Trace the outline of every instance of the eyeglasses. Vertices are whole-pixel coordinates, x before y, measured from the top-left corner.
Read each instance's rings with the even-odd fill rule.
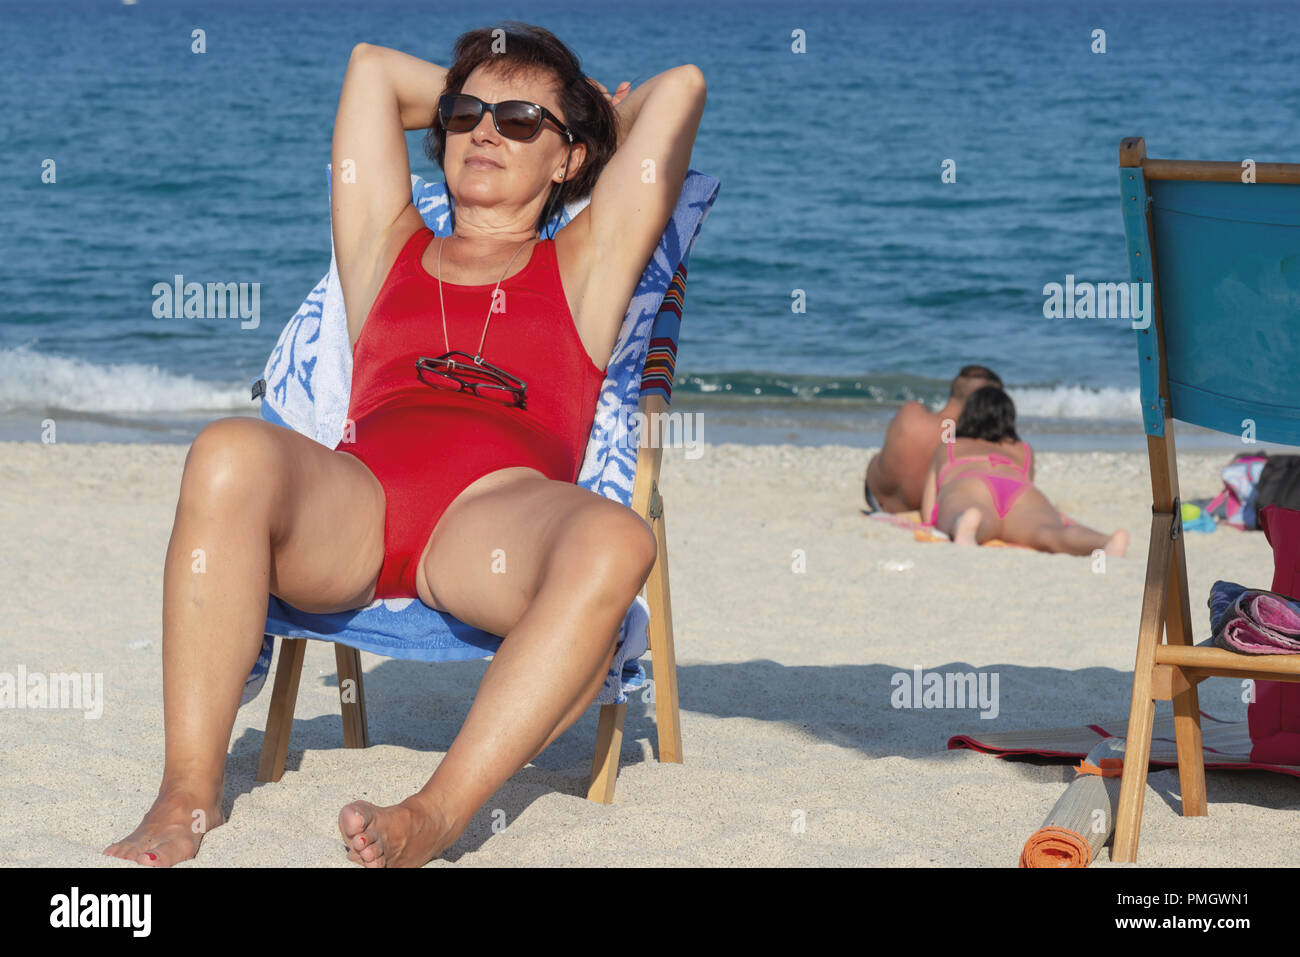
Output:
[[[449,389],[453,387],[504,406],[526,408],[526,383],[493,365],[461,351],[453,350],[435,358],[421,357],[415,362],[420,380],[436,388]]]
[[[438,101],[438,118],[447,132],[468,132],[477,126],[485,109],[492,114],[494,126],[501,135],[514,140],[528,140],[538,132],[544,119],[552,121],[572,144],[574,138],[572,132],[551,112],[539,104],[520,100],[512,100],[488,104],[475,96],[463,94],[444,94]]]

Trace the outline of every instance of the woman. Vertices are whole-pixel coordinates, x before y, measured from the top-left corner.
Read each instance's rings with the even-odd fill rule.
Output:
[[[1129,534],[1122,529],[1109,536],[1080,525],[1065,525],[1056,509],[1033,484],[1032,449],[1016,435],[1014,402],[999,386],[984,386],[969,395],[956,424],[954,440],[941,442],[926,476],[920,514],[929,516],[929,524],[948,534],[955,544],[978,545],[995,538],[1045,551],[1087,556],[1098,550],[1115,557],[1124,556]]]
[[[195,856],[204,831],[220,824],[226,752],[240,696],[261,644],[268,592],[307,612],[326,613],[362,607],[379,597],[413,597],[505,639],[485,674],[463,727],[429,782],[402,803],[384,808],[358,800],[340,810],[339,824],[349,860],[368,866],[422,866],[452,844],[487,798],[582,715],[603,685],[624,612],[639,592],[657,556],[649,526],[630,509],[573,484],[591,427],[597,394],[630,298],[677,202],[705,101],[703,74],[692,64],[669,69],[630,93],[622,83],[614,96],[581,72],[576,56],[545,29],[515,23],[461,35],[449,70],[390,49],[358,43],[351,55],[339,100],[332,147],[334,248],[354,353],[350,423],[335,451],[286,428],[247,418],[223,418],[202,429],[188,453],[164,574],[163,627],[165,762],[158,797],[138,828],[104,853],[158,867]],[[425,148],[444,170],[454,212],[452,237],[435,241],[412,204],[405,130],[428,128]],[[591,203],[551,240],[538,230],[562,205],[589,193]]]

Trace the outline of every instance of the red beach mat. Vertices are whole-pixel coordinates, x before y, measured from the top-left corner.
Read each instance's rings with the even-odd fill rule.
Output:
[[[1125,737],[1129,718],[1125,715],[1096,724],[1050,729],[1035,729],[997,733],[958,734],[948,740],[947,747],[951,750],[966,748],[999,756],[1085,757],[1100,740],[1110,736]],[[1264,770],[1300,778],[1300,743],[1284,752],[1280,751],[1273,737],[1262,741],[1252,741],[1249,721],[1225,722],[1202,711],[1202,737],[1206,769]],[[1177,763],[1173,715],[1160,715],[1154,720],[1150,764],[1159,767],[1175,767]],[[1272,762],[1252,761],[1252,753],[1267,752]]]

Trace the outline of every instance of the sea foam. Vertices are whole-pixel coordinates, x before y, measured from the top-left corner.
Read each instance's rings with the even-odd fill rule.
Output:
[[[135,414],[240,411],[255,409],[247,384],[208,382],[165,371],[156,366],[130,363],[97,365],[79,358],[45,355],[20,346],[16,349],[0,349],[0,412],[19,412],[27,410],[62,410],[78,412]]]

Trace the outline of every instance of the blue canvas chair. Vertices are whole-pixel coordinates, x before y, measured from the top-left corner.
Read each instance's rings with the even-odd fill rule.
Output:
[[[687,175],[676,208],[634,293],[607,370],[577,484],[631,507],[650,524],[658,544],[658,557],[644,591],[628,610],[620,630],[618,647],[606,683],[595,700],[601,705],[588,799],[608,803],[613,800],[628,692],[650,689],[655,697],[659,761],[681,763],[682,754],[668,580],[668,560],[663,501],[657,486],[661,448],[640,448],[642,415],[667,414],[690,250],[719,191],[719,181],[691,169]],[[275,635],[282,638],[257,780],[278,781],[283,772],[307,638],[334,642],[346,747],[367,747],[369,742],[359,651],[425,662],[490,658],[503,640],[411,599],[376,601],[364,609],[325,615],[305,614],[271,595],[263,650],[245,688],[245,703],[258,692],[269,670]],[[343,432],[350,388],[351,352],[334,261],[330,273],[313,290],[282,333],[261,380],[253,384],[263,419],[298,430],[333,449]],[[412,175],[412,201],[431,230],[443,237],[451,232],[446,183],[430,183]],[[559,211],[544,234],[552,235],[590,202],[586,198]],[[649,688],[640,662],[648,647],[653,663],[653,686]]]
[[[1300,446],[1300,200],[1300,164],[1257,164],[1253,183],[1243,181],[1243,163],[1148,159],[1143,138],[1123,139],[1119,156],[1121,197],[1132,283],[1151,283],[1154,294],[1150,326],[1137,329],[1141,400],[1153,491],[1152,524],[1128,730],[1112,860],[1136,861],[1156,699],[1173,701],[1183,816],[1207,814],[1197,684],[1208,676],[1300,681],[1300,655],[1245,655],[1193,642],[1172,421],[1176,419],[1225,433]]]

